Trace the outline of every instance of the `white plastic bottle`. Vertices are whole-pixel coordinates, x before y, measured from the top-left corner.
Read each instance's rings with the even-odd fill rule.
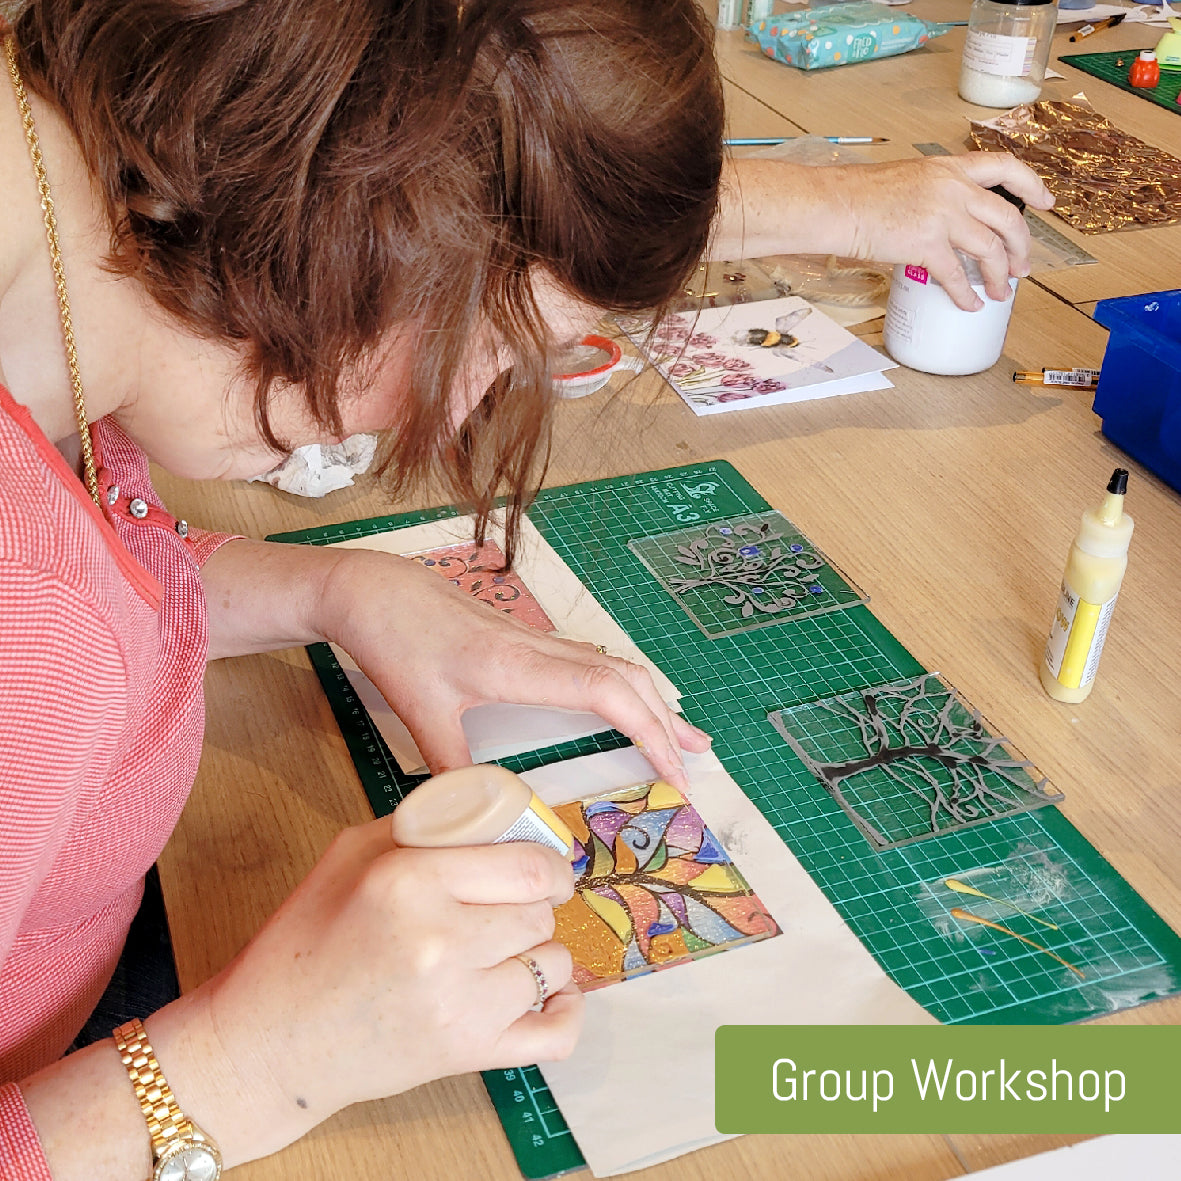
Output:
[[[1081,525],[1068,556],[1058,604],[1039,671],[1041,683],[1051,698],[1068,703],[1082,702],[1091,692],[1110,621],[1127,564],[1127,553],[1134,526],[1132,518],[1122,510],[1129,472],[1116,468],[1108,484],[1105,498],[1100,506],[1083,514]]]
[[[882,342],[892,358],[910,369],[941,375],[967,375],[988,369],[998,360],[1002,352],[1018,280],[1010,278],[1008,299],[997,301],[988,297],[976,259],[957,252],[972,288],[985,303],[978,311],[966,311],[956,306],[945,290],[922,266],[896,265],[887,301]]]

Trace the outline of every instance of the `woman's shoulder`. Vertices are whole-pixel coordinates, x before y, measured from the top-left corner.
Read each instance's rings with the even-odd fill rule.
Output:
[[[104,596],[90,559],[101,551],[95,544],[93,505],[87,505],[85,490],[69,471],[65,461],[39,429],[28,409],[16,401],[5,387],[0,384],[0,468],[4,473],[5,492],[0,498],[0,563],[4,568],[4,595],[31,577],[45,587],[53,583],[67,589],[77,598],[98,605]],[[14,604],[5,603],[1,609],[6,614]]]

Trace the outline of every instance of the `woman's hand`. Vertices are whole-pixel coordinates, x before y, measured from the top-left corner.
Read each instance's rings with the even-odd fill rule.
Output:
[[[714,256],[727,258],[756,257],[781,253],[832,253],[885,263],[911,263],[925,267],[960,307],[974,311],[983,305],[969,283],[955,251],[977,258],[990,298],[1006,299],[1009,277],[1029,274],[1030,236],[1023,217],[1013,205],[989,189],[999,185],[1034,208],[1049,209],[1054,199],[1036,173],[1006,153],[970,152],[966,154],[875,163],[812,167],[774,159],[750,158],[730,161]]]
[[[568,861],[534,843],[428,850],[397,848],[385,818],[341,832],[311,872],[241,953],[221,973],[146,1019],[155,1054],[182,1109],[218,1144],[228,1167],[275,1152],[352,1102],[394,1095],[441,1076],[559,1059],[571,1053],[581,1025],[583,998],[571,981],[570,953],[553,938],[553,907],[570,897],[574,879]],[[150,1173],[144,1119],[113,1043],[107,1039],[61,1059],[21,1084],[55,1177],[70,1181],[100,1177],[133,1181]],[[542,1009],[533,1011],[540,991],[532,971],[517,955],[535,960],[551,993]]]
[[[666,706],[645,669],[597,651],[594,647],[544,634],[471,598],[415,561],[376,551],[278,544],[236,539],[223,544],[201,568],[208,607],[211,659],[331,639],[345,649],[378,687],[409,730],[434,774],[472,762],[460,718],[472,706],[496,702],[542,705],[596,713],[634,741],[660,775],[684,791],[687,786],[680,750],[705,751],[711,740]]]
[[[989,189],[998,185],[1037,209],[1049,209],[1054,199],[1038,176],[1013,156],[1002,153],[973,152],[969,154],[869,165],[854,172],[844,193],[852,231],[853,256],[922,265],[939,281],[957,305],[971,311],[984,306],[970,285],[955,250],[977,259],[989,297],[998,301],[1008,297],[1008,278],[1028,275],[1031,238],[1024,217],[1014,205]]]
[[[537,844],[519,843],[464,849],[402,849],[393,845],[388,818],[347,830],[334,841],[314,870],[238,957],[203,989],[209,1026],[253,1103],[242,1123],[212,1107],[207,1129],[236,1162],[275,1150],[352,1102],[391,1095],[447,1075],[567,1057],[576,1042],[584,1001],[571,980],[571,958],[554,939],[553,907],[570,897],[574,880],[568,861]],[[536,960],[552,992],[541,1011],[533,1011],[539,988],[529,968],[515,957],[524,952]],[[156,1043],[161,1061],[180,1061]],[[202,1125],[201,1110],[189,1112]]]
[[[377,686],[409,730],[433,773],[471,763],[461,723],[462,714],[473,706],[495,702],[533,704],[596,713],[633,740],[659,774],[684,790],[687,786],[680,750],[704,751],[710,739],[666,706],[646,669],[581,644],[542,633],[476,600],[415,562],[371,551],[348,550],[325,587],[324,600],[330,611],[324,632],[344,648]]]

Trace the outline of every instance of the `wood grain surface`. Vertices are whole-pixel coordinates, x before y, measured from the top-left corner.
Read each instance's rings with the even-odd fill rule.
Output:
[[[550,486],[704,460],[727,459],[871,594],[873,612],[929,668],[940,670],[1066,792],[1065,814],[1174,928],[1181,928],[1181,726],[1180,497],[1104,440],[1086,392],[1015,386],[1012,370],[1099,364],[1107,334],[1073,303],[1174,285],[1181,270],[1181,227],[1082,239],[1100,265],[1046,273],[1021,284],[1004,356],[990,372],[950,379],[893,369],[894,390],[697,419],[651,372],[561,408]],[[207,746],[191,801],[160,864],[182,981],[190,989],[226,963],[298,882],[341,826],[367,820],[370,811],[325,698],[302,650],[220,662],[209,669]],[[912,141],[961,147],[971,109],[955,96],[962,29],[920,51],[888,61],[806,75],[758,57],[733,33],[718,36],[729,88],[731,134],[885,134],[888,154],[912,155]],[[235,1171],[245,1181],[392,1177],[512,1179],[520,1175],[478,1077],[435,1083],[402,1096],[349,1109],[279,1155]],[[790,1177],[818,1181],[938,1181],[1080,1139],[1060,1136],[823,1136],[743,1137],[634,1175],[644,1181]],[[1118,464],[1132,469],[1127,506],[1137,522],[1129,568],[1094,692],[1081,706],[1058,705],[1041,691],[1036,670],[1075,525]],[[156,473],[166,504],[194,523],[258,535],[439,503],[429,489],[396,506],[370,481],[312,502],[261,485],[193,484]],[[1101,109],[1129,131],[1167,147],[1181,127],[1171,114],[1087,79]],[[1109,1017],[1116,1022],[1175,1023],[1181,1020],[1181,997]],[[1127,27],[1103,33],[1103,49],[1143,40],[1145,32]],[[966,13],[966,3],[915,0],[921,15]],[[1074,93],[1074,76],[1046,93]]]

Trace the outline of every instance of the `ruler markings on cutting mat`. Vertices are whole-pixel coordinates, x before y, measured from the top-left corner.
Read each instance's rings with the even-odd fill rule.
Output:
[[[768,510],[769,505],[730,464],[718,461],[542,491],[529,511],[530,518],[588,589],[681,690],[686,717],[713,730],[719,758],[889,975],[940,1021],[951,1024],[1051,1024],[1077,1021],[1181,990],[1181,941],[1054,806],[878,853],[767,722],[767,712],[916,675],[924,670],[864,605],[709,640],[634,555],[627,541]],[[982,867],[1002,867],[1016,875],[1037,875],[1045,866],[1070,883],[1054,914],[1072,953],[1088,974],[1082,982],[1017,941],[954,935],[924,905],[934,884]],[[580,1166],[582,1157],[538,1068],[484,1072],[485,1084],[525,1178],[546,1178]],[[376,814],[387,814],[418,781],[398,769],[326,644],[308,649]],[[454,515],[451,509],[283,534],[281,540],[324,544]],[[514,772],[627,744],[624,736],[613,731],[503,761]]]

